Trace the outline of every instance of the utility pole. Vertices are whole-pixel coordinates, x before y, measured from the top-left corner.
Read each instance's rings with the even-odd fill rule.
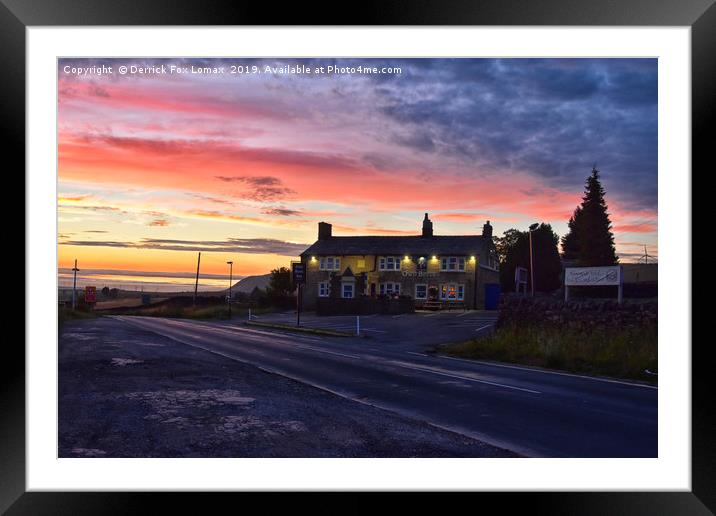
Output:
[[[198,255],[197,267],[195,284],[195,288],[193,300],[193,305],[196,306],[196,300],[198,288],[199,275],[200,265],[201,252],[199,252]]]
[[[537,229],[538,225],[536,222],[529,227],[529,235],[530,257],[530,263],[531,285],[531,297],[534,297],[535,293],[534,273],[533,258],[533,252],[532,235],[533,231]]]
[[[76,277],[77,273],[79,270],[77,267],[77,259],[75,259],[74,268],[72,269],[73,273],[73,280],[72,301],[72,309],[75,310],[76,306]]]
[[[230,278],[229,287],[228,302],[229,316],[229,320],[231,317],[231,310],[232,298],[231,294],[232,290],[232,277],[233,261],[229,261],[226,263],[230,265]]]

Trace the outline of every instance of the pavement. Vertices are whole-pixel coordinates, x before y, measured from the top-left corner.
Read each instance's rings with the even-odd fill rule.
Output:
[[[117,319],[100,318],[63,323],[59,336],[58,449],[59,457],[387,457],[510,457],[516,454],[458,433],[452,432],[363,403],[358,403],[286,377],[265,372],[254,366],[191,346]]]
[[[453,311],[420,311],[413,314],[352,316],[317,316],[312,311],[300,315],[300,327],[355,333],[359,331],[361,336],[378,341],[383,345],[423,351],[428,346],[449,342],[463,341],[484,335],[492,330],[497,318],[497,312],[480,310],[457,310]],[[252,316],[252,321],[263,323],[272,323],[296,325],[296,312],[287,312],[263,314],[259,316]]]
[[[241,321],[207,322],[160,318],[115,316],[114,320],[125,326],[148,332],[283,376],[357,402],[384,410],[527,456],[544,457],[656,457],[658,453],[657,387],[624,381],[589,377],[512,365],[451,358],[428,352],[436,345],[489,331],[495,314],[483,312],[438,313],[361,317],[362,337],[326,337],[244,326]],[[307,314],[302,322],[340,328],[356,318],[316,318],[324,321],[312,321]],[[280,322],[293,314],[277,314],[259,320]]]

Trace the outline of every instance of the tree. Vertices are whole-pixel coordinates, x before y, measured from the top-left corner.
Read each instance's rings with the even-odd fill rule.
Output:
[[[576,228],[577,222],[580,218],[582,209],[581,206],[578,206],[568,222],[568,233],[563,236],[561,240],[562,252],[562,256],[564,260],[578,260],[580,251],[579,244],[577,240],[577,232]]]
[[[283,267],[272,270],[267,289],[269,297],[284,297],[291,296],[296,287],[293,284],[290,269]]]
[[[494,240],[498,259],[501,264],[505,262],[509,250],[513,248],[516,244],[523,232],[513,228],[512,228],[505,231],[502,237],[495,237]]]
[[[581,266],[598,266],[613,265],[618,263],[607,205],[604,198],[605,192],[599,179],[599,170],[593,167],[592,172],[586,181],[584,194],[581,205],[577,208],[569,222],[569,233],[562,238],[563,258],[576,260]]]
[[[560,287],[561,264],[558,249],[559,237],[552,229],[551,225],[542,222],[532,233],[533,260],[535,275],[535,290],[541,292],[552,292]],[[507,292],[514,291],[514,277],[516,267],[530,268],[530,231],[520,231],[513,228],[503,233],[503,237],[499,239],[503,247],[504,259],[501,259],[500,270],[500,278],[502,289]]]
[[[101,295],[106,298],[109,297],[110,293],[110,291],[109,287],[106,286],[101,289]]]

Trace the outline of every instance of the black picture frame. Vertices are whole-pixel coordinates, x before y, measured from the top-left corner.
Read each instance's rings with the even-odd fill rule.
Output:
[[[0,0],[0,60],[3,70],[0,125],[8,151],[20,167],[25,164],[25,29],[32,26],[179,25],[293,25],[526,25],[581,26],[585,25],[690,26],[692,49],[692,162],[705,164],[713,143],[706,133],[714,114],[716,75],[716,7],[713,0],[659,0],[648,2],[637,0],[565,0],[415,1],[410,3],[393,0],[365,1],[351,5],[340,14],[319,4],[287,3],[281,7],[261,2],[175,0],[171,2],[124,0]],[[716,509],[716,427],[711,396],[714,384],[708,346],[693,346],[692,353],[692,492],[510,493],[479,493],[481,503],[492,501],[500,505],[502,511],[527,510],[531,513],[564,514],[712,514]],[[0,394],[0,512],[11,514],[122,514],[146,510],[149,497],[160,497],[165,504],[168,494],[26,492],[25,433],[25,353],[17,338],[15,343],[5,345]],[[202,498],[202,512],[209,512],[213,504],[222,500]],[[186,497],[180,496],[180,503],[188,509]],[[675,343],[686,347],[690,342]]]

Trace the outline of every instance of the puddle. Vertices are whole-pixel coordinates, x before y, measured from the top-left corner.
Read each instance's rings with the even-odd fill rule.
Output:
[[[95,333],[82,333],[70,332],[66,332],[61,335],[61,338],[66,339],[66,338],[78,340],[82,341],[93,340],[97,337]]]
[[[140,360],[121,358],[112,358],[111,361],[113,366],[120,366],[120,367],[133,364],[143,363],[144,361]]]
[[[220,433],[236,434],[237,433],[244,433],[252,431],[258,431],[268,437],[283,435],[290,433],[303,432],[307,430],[304,424],[299,421],[278,421],[270,420],[266,421],[252,416],[227,416],[221,418],[221,423],[215,427],[215,430]]]
[[[72,454],[78,455],[86,457],[98,457],[106,455],[105,451],[99,449],[87,448],[73,448],[71,451]]]
[[[207,389],[205,390],[146,391],[124,394],[127,398],[144,402],[151,406],[154,413],[145,417],[145,419],[154,420],[164,423],[170,423],[182,426],[191,424],[191,420],[181,415],[184,410],[199,408],[206,409],[219,406],[228,405],[247,407],[254,402],[254,398],[242,396],[240,392],[235,390]]]

